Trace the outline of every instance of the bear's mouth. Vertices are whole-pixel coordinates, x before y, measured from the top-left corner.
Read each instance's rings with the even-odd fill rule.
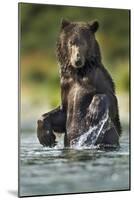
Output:
[[[92,58],[84,60],[80,59],[76,60],[72,65],[73,67],[77,69],[86,67],[87,66],[90,70],[96,67],[97,65],[97,63],[95,62],[97,62],[95,57],[90,57]]]
[[[75,64],[77,67],[81,66],[82,65],[82,61],[80,59],[76,61]]]
[[[85,63],[85,60],[83,59],[79,59],[75,61],[74,62],[72,65],[74,68],[80,68],[84,67]]]

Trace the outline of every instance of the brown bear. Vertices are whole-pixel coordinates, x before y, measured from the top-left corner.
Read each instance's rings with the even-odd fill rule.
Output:
[[[60,66],[61,94],[61,105],[57,108],[49,112],[42,115],[42,119],[38,120],[37,134],[39,141],[42,145],[52,147],[56,144],[54,132],[65,133],[64,141],[65,147],[72,146],[78,138],[85,133],[90,133],[82,145],[91,145],[93,140],[95,145],[119,145],[119,137],[121,133],[121,127],[119,118],[118,105],[117,99],[115,95],[115,87],[112,78],[104,67],[102,63],[100,50],[98,42],[96,41],[95,34],[99,26],[98,21],[88,22],[71,22],[67,20],[62,20],[60,33],[57,44],[57,55]],[[93,127],[97,127],[101,127],[101,132],[94,131]],[[104,126],[102,129],[101,125],[105,118]]]

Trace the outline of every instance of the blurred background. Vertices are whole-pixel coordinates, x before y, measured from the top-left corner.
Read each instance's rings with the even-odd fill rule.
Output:
[[[36,121],[42,114],[54,108],[60,104],[60,89],[59,68],[56,57],[56,43],[60,27],[61,18],[65,18],[74,21],[88,21],[96,19],[99,21],[100,25],[98,32],[96,33],[96,37],[100,45],[103,63],[110,73],[116,85],[116,93],[118,98],[120,115],[123,124],[128,124],[129,120],[129,11],[127,10],[96,8],[89,8],[79,7],[43,5],[35,4],[19,3],[20,45],[20,78],[21,86],[20,90],[21,96],[21,128],[23,132],[27,131],[32,131],[36,129]]]

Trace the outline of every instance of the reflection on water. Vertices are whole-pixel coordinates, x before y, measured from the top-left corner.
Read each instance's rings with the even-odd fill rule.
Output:
[[[21,139],[20,152],[20,196],[43,195],[50,194],[69,193],[92,192],[97,191],[120,190],[125,190],[129,189],[129,139],[127,131],[124,131],[120,141],[121,145],[120,149],[116,150],[108,151],[93,149],[73,149],[45,148],[40,145],[37,140],[36,133],[22,133],[20,139]]]

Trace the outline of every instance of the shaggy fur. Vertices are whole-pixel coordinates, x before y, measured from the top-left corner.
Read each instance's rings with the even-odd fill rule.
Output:
[[[95,33],[97,30],[99,25],[97,21],[90,23],[70,22],[63,19],[61,26],[61,28],[57,44],[57,56],[60,66],[61,92],[61,106],[52,111],[43,115],[43,119],[38,121],[37,135],[39,140],[42,145],[51,147],[55,145],[55,137],[54,132],[65,133],[65,146],[70,146],[72,143],[72,141],[90,129],[94,125],[98,124],[107,109],[109,112],[109,118],[108,123],[110,123],[110,128],[106,132],[103,138],[97,140],[95,144],[108,144],[112,145],[114,144],[119,145],[119,137],[121,133],[121,128],[118,111],[118,103],[115,94],[115,87],[112,78],[104,67],[101,60],[101,56],[100,49],[98,43],[95,38]],[[81,50],[79,57],[84,59],[84,64],[79,67],[72,65],[70,58],[74,56],[71,51],[71,45],[77,46],[76,50],[77,49]],[[92,142],[87,140],[86,144],[90,144]],[[85,43],[85,46],[81,47],[82,42]]]

